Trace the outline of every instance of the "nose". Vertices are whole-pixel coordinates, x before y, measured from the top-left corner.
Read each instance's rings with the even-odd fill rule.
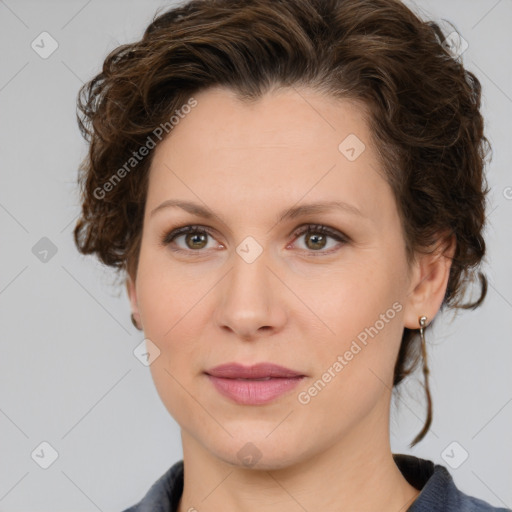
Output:
[[[270,335],[280,331],[286,323],[287,315],[283,285],[269,266],[269,260],[265,251],[254,261],[249,263],[236,253],[233,254],[232,265],[217,292],[218,296],[215,312],[215,322],[221,329],[228,331],[245,340],[251,340]]]

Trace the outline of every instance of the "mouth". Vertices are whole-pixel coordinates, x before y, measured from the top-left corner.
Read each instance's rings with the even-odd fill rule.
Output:
[[[253,381],[264,381],[272,379],[274,377],[266,377],[262,378],[255,379],[241,378],[237,378],[233,380],[236,380]],[[284,377],[279,377],[282,378]]]
[[[295,388],[305,377],[305,375],[285,367],[269,363],[262,363],[248,367],[235,363],[229,363],[208,370],[205,374],[218,392],[232,401],[240,405],[262,405],[273,401]]]

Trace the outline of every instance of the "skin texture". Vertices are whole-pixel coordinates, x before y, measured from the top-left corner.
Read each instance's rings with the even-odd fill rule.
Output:
[[[436,253],[420,256],[408,267],[401,225],[392,191],[379,171],[379,162],[360,106],[347,100],[336,100],[307,89],[284,89],[267,94],[253,104],[244,104],[228,89],[212,88],[195,95],[198,104],[157,148],[151,167],[137,278],[128,277],[127,288],[135,318],[161,353],[149,367],[161,400],[181,428],[186,479],[179,511],[247,511],[318,510],[403,511],[420,493],[406,482],[392,459],[389,437],[389,417],[393,371],[404,327],[418,329],[418,317],[425,314],[430,322],[440,308],[449,275],[450,259]],[[222,363],[237,362],[246,365],[269,360],[307,375],[299,387],[266,405],[239,405],[220,395],[202,372]],[[401,306],[390,319],[307,405],[299,402],[297,394],[310,388],[366,328],[374,325],[396,302]],[[346,201],[360,210],[362,216],[339,210],[310,214],[278,222],[279,213],[290,207],[327,200]],[[191,201],[212,210],[216,215],[208,220],[172,206],[151,214],[152,210],[168,199]],[[166,247],[160,241],[174,228],[197,224],[212,231],[205,239],[183,235]],[[317,234],[294,236],[296,229],[307,224],[326,225],[350,238],[345,243]],[[350,134],[355,134],[367,148],[352,162],[337,147]],[[235,250],[250,235],[264,250],[254,262],[248,264]],[[246,443],[253,443],[261,457],[253,467],[245,467],[237,455]],[[444,255],[453,254],[453,244]]]

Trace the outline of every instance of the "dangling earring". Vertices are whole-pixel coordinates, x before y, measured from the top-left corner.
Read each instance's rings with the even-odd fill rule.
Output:
[[[422,351],[423,367],[423,372],[425,380],[425,386],[428,397],[430,399],[429,387],[428,384],[429,370],[427,362],[427,353],[425,337],[425,330],[427,323],[427,316],[420,316],[419,319],[420,331],[420,335]]]
[[[139,330],[142,330],[138,325],[132,312],[131,316],[131,320],[132,324]]]
[[[427,318],[428,320],[427,316],[420,316],[418,319],[420,327],[420,336],[423,347],[425,344],[424,329],[426,326]]]
[[[424,385],[427,401],[427,415],[425,423],[421,431],[415,438],[409,447],[412,447],[420,441],[426,434],[432,422],[432,404],[429,386],[429,370],[427,360],[427,356],[425,336],[425,330],[427,323],[427,316],[423,315],[418,318],[420,329],[420,336],[421,346],[423,365]]]

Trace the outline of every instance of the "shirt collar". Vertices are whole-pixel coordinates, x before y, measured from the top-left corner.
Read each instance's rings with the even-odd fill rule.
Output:
[[[450,474],[444,466],[435,464],[431,461],[404,454],[393,454],[394,461],[406,480],[421,492],[405,512],[441,512],[467,510],[509,510],[494,508],[482,501],[468,496],[457,489]],[[155,482],[141,501],[123,512],[176,512],[183,492],[184,472],[184,462],[180,459]],[[483,508],[465,508],[471,502],[472,506],[479,505]]]

